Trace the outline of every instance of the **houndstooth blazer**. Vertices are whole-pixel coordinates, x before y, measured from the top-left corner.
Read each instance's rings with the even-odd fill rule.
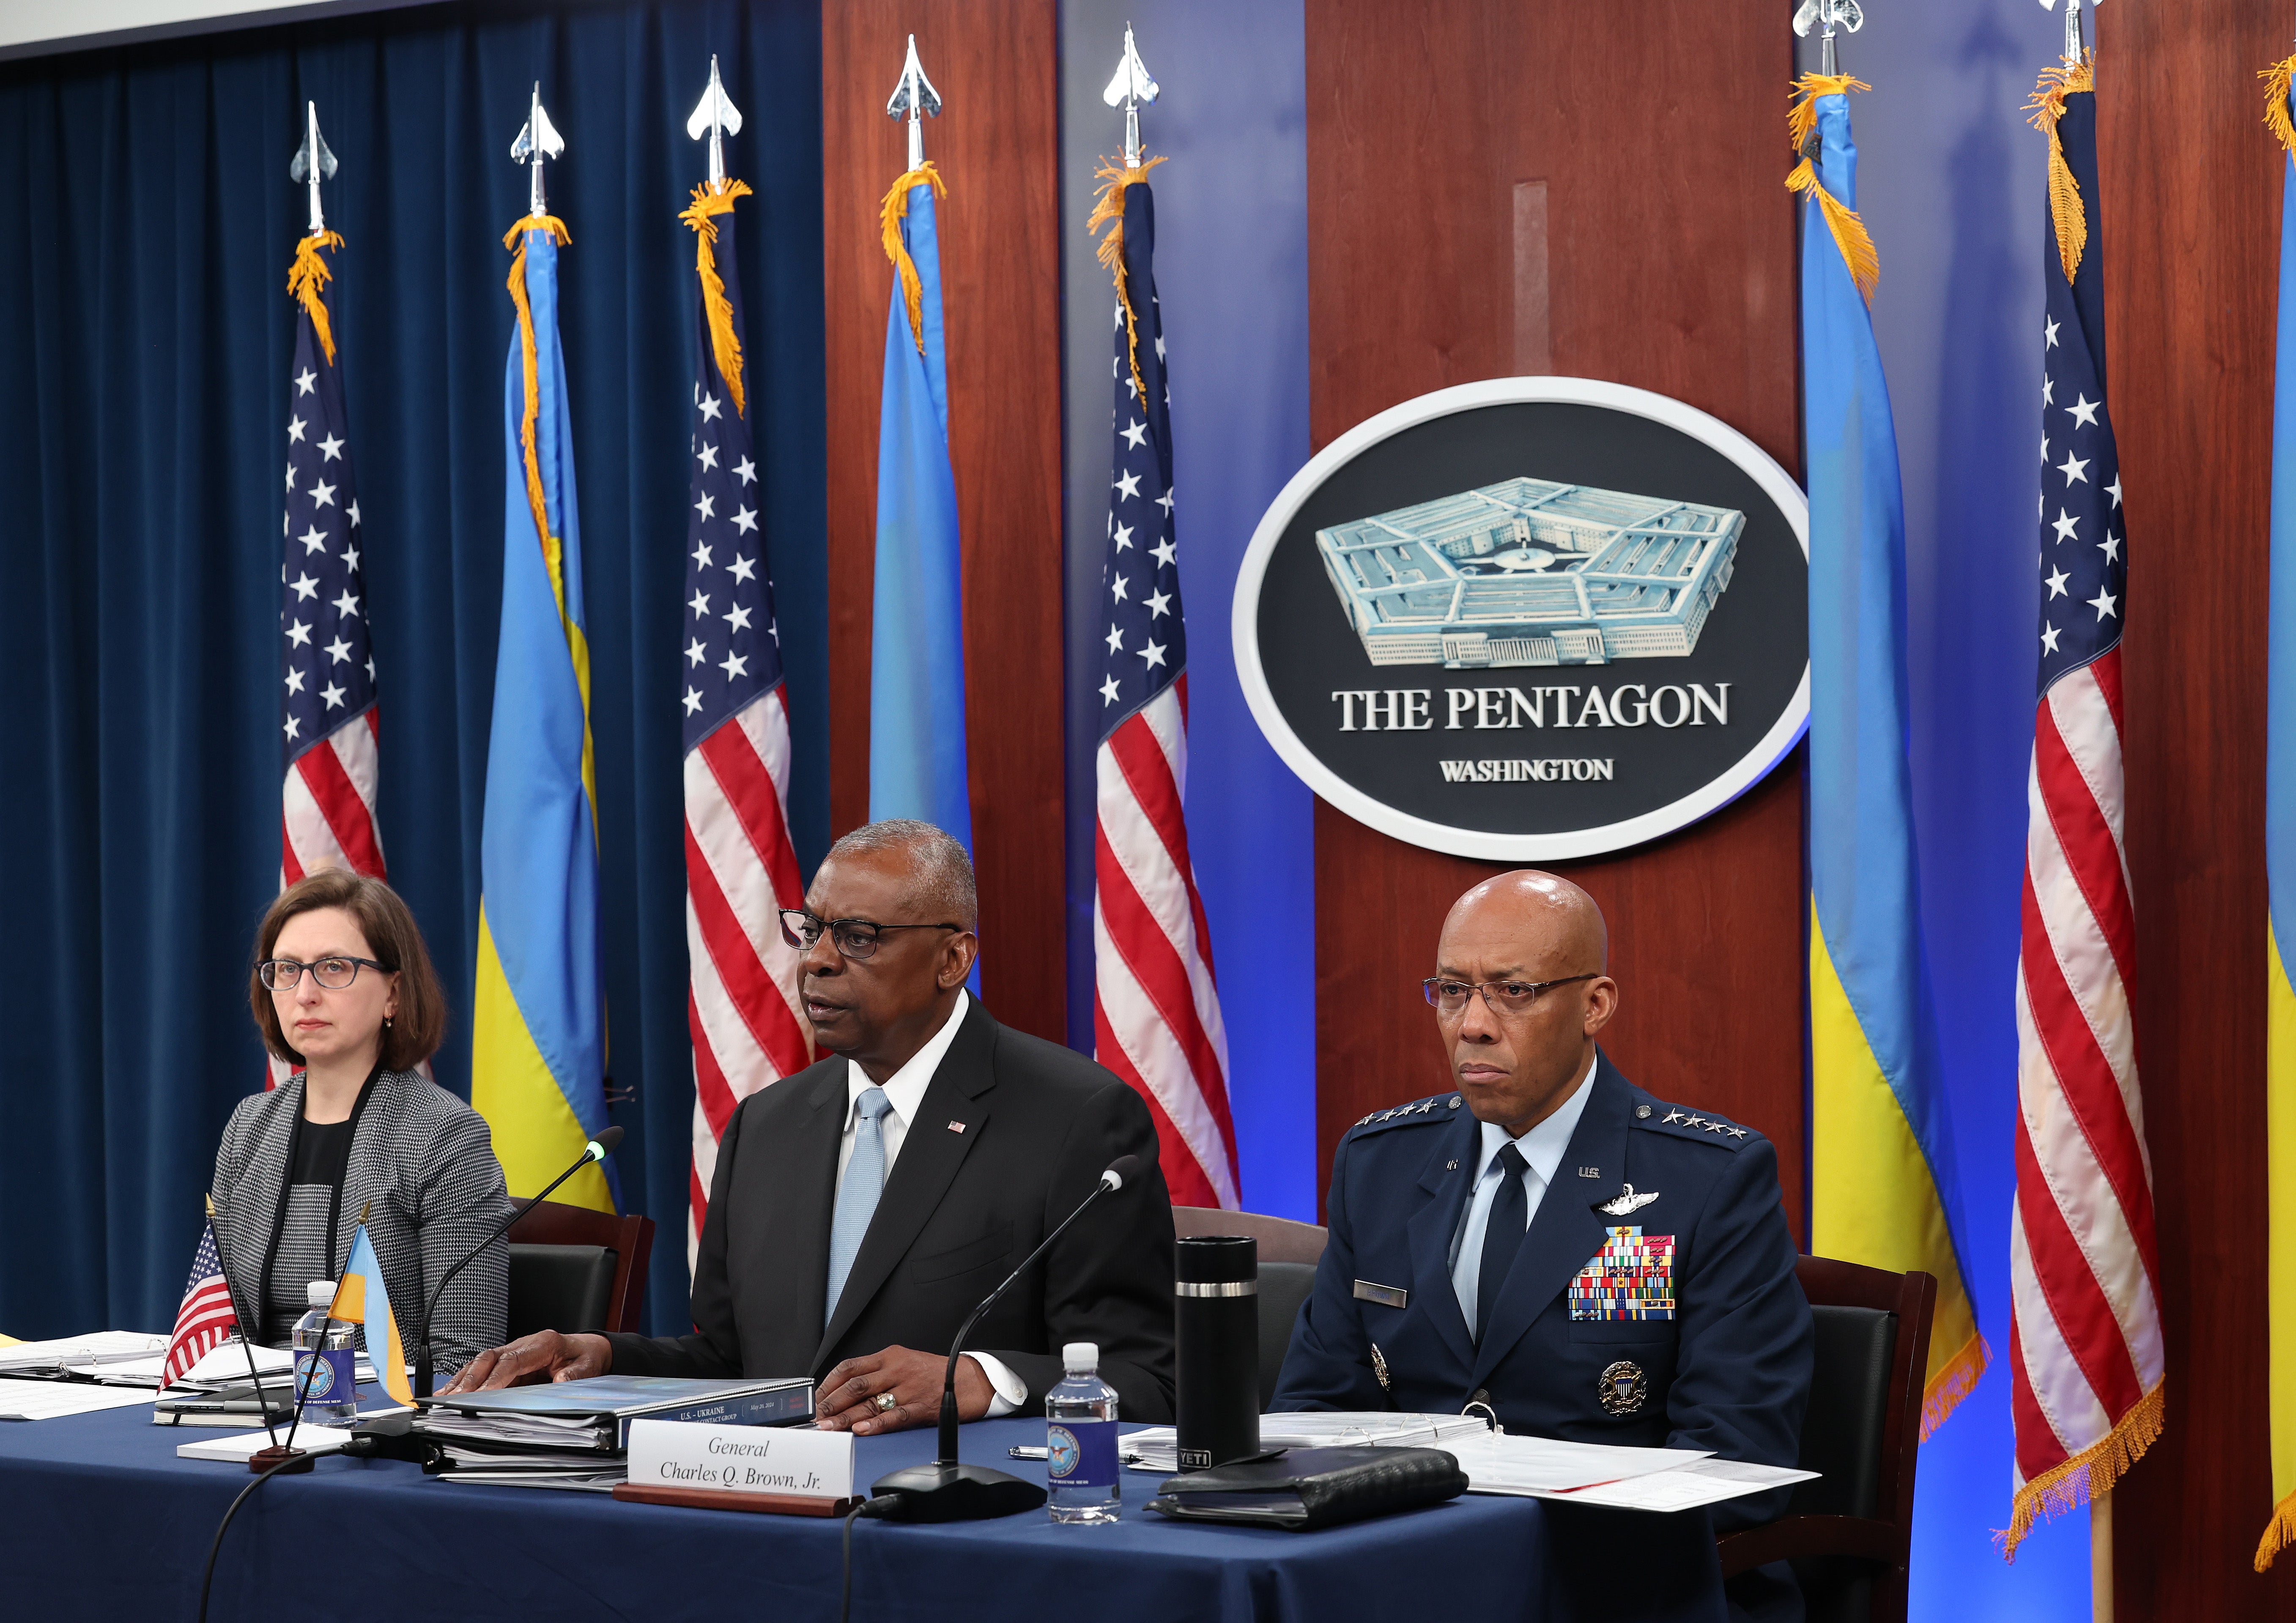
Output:
[[[332,1247],[332,1266],[340,1275],[363,1209],[407,1357],[412,1362],[424,1302],[442,1275],[511,1211],[504,1176],[486,1120],[463,1101],[418,1073],[381,1072],[356,1125]],[[276,1089],[245,1098],[235,1110],[224,1133],[214,1176],[215,1232],[241,1310],[261,1315],[304,1082],[299,1073]],[[508,1241],[498,1237],[456,1276],[439,1303],[430,1331],[439,1379],[506,1337]]]

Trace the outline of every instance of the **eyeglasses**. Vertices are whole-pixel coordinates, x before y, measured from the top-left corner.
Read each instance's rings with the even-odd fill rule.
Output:
[[[778,912],[784,941],[800,952],[810,952],[826,931],[830,934],[839,953],[847,959],[863,962],[875,955],[883,932],[898,930],[929,929],[960,931],[966,928],[958,923],[883,924],[854,917],[827,921],[801,909],[784,909]]]
[[[346,989],[353,984],[362,965],[390,974],[388,967],[368,957],[328,956],[308,964],[291,959],[265,960],[257,966],[261,983],[266,989],[291,989],[297,986],[305,969],[309,970],[318,986],[325,989]]]
[[[1471,996],[1480,991],[1488,1009],[1501,1016],[1523,1014],[1535,1005],[1542,995],[1556,987],[1600,978],[1596,973],[1590,972],[1544,982],[1531,982],[1510,980],[1475,984],[1436,976],[1422,982],[1426,1001],[1444,1015],[1456,1015],[1464,1012]]]

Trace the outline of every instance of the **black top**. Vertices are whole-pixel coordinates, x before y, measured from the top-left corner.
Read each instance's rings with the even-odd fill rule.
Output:
[[[314,1281],[333,1278],[341,1198],[357,1123],[375,1084],[371,1073],[346,1120],[318,1124],[299,1117],[295,1123],[279,1217],[265,1276],[263,1341],[275,1347],[290,1341],[295,1324],[308,1309],[308,1285]]]

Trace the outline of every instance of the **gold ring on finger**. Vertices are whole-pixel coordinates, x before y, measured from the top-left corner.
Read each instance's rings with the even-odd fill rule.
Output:
[[[898,1400],[891,1391],[877,1393],[871,1400],[877,1411],[882,1414],[889,1412],[898,1406]]]

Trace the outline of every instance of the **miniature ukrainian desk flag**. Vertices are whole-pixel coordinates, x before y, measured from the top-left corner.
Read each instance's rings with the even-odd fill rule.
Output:
[[[2271,490],[2266,832],[2267,881],[2267,1261],[2271,1491],[2276,1504],[2253,1560],[2259,1573],[2296,1537],[2296,989],[2292,989],[2287,956],[2296,946],[2296,123],[2292,123],[2290,96],[2296,56],[2265,72],[2268,85],[2267,123],[2292,155],[2284,163]]]
[[[1807,195],[1801,287],[1810,558],[1809,971],[1813,1119],[1811,1249],[1817,1254],[1898,1272],[1927,1271],[1938,1280],[1938,1299],[1923,1392],[1924,1438],[1974,1385],[1988,1359],[1961,1260],[1964,1250],[1923,937],[1908,764],[1903,507],[1892,414],[1866,301],[1879,274],[1874,246],[1855,210],[1855,160],[1846,94],[1866,86],[1848,76],[1804,75],[1789,123],[1799,161],[1788,185]]]
[[[380,1381],[397,1402],[411,1406],[414,1395],[406,1373],[406,1359],[401,1335],[390,1303],[382,1270],[362,1219],[357,1230],[329,1311],[333,1319],[365,1325],[366,1349]]]
[[[870,819],[915,818],[935,824],[972,848],[966,743],[964,652],[958,517],[948,444],[948,411],[935,205],[947,189],[932,162],[920,160],[898,178],[882,204],[882,244],[897,272],[890,302],[881,412],[870,692]]]
[[[560,220],[538,212],[521,221],[504,241],[514,250],[508,287],[519,317],[508,354],[505,403],[506,526],[501,621],[481,841],[481,890],[472,1026],[472,1104],[487,1118],[512,1196],[537,1194],[608,1125],[603,1093],[605,1036],[599,941],[599,882],[583,583],[565,369],[557,319],[557,249],[570,239]],[[594,1163],[578,1172],[557,1198],[604,1211],[616,1209],[607,1176]]]

